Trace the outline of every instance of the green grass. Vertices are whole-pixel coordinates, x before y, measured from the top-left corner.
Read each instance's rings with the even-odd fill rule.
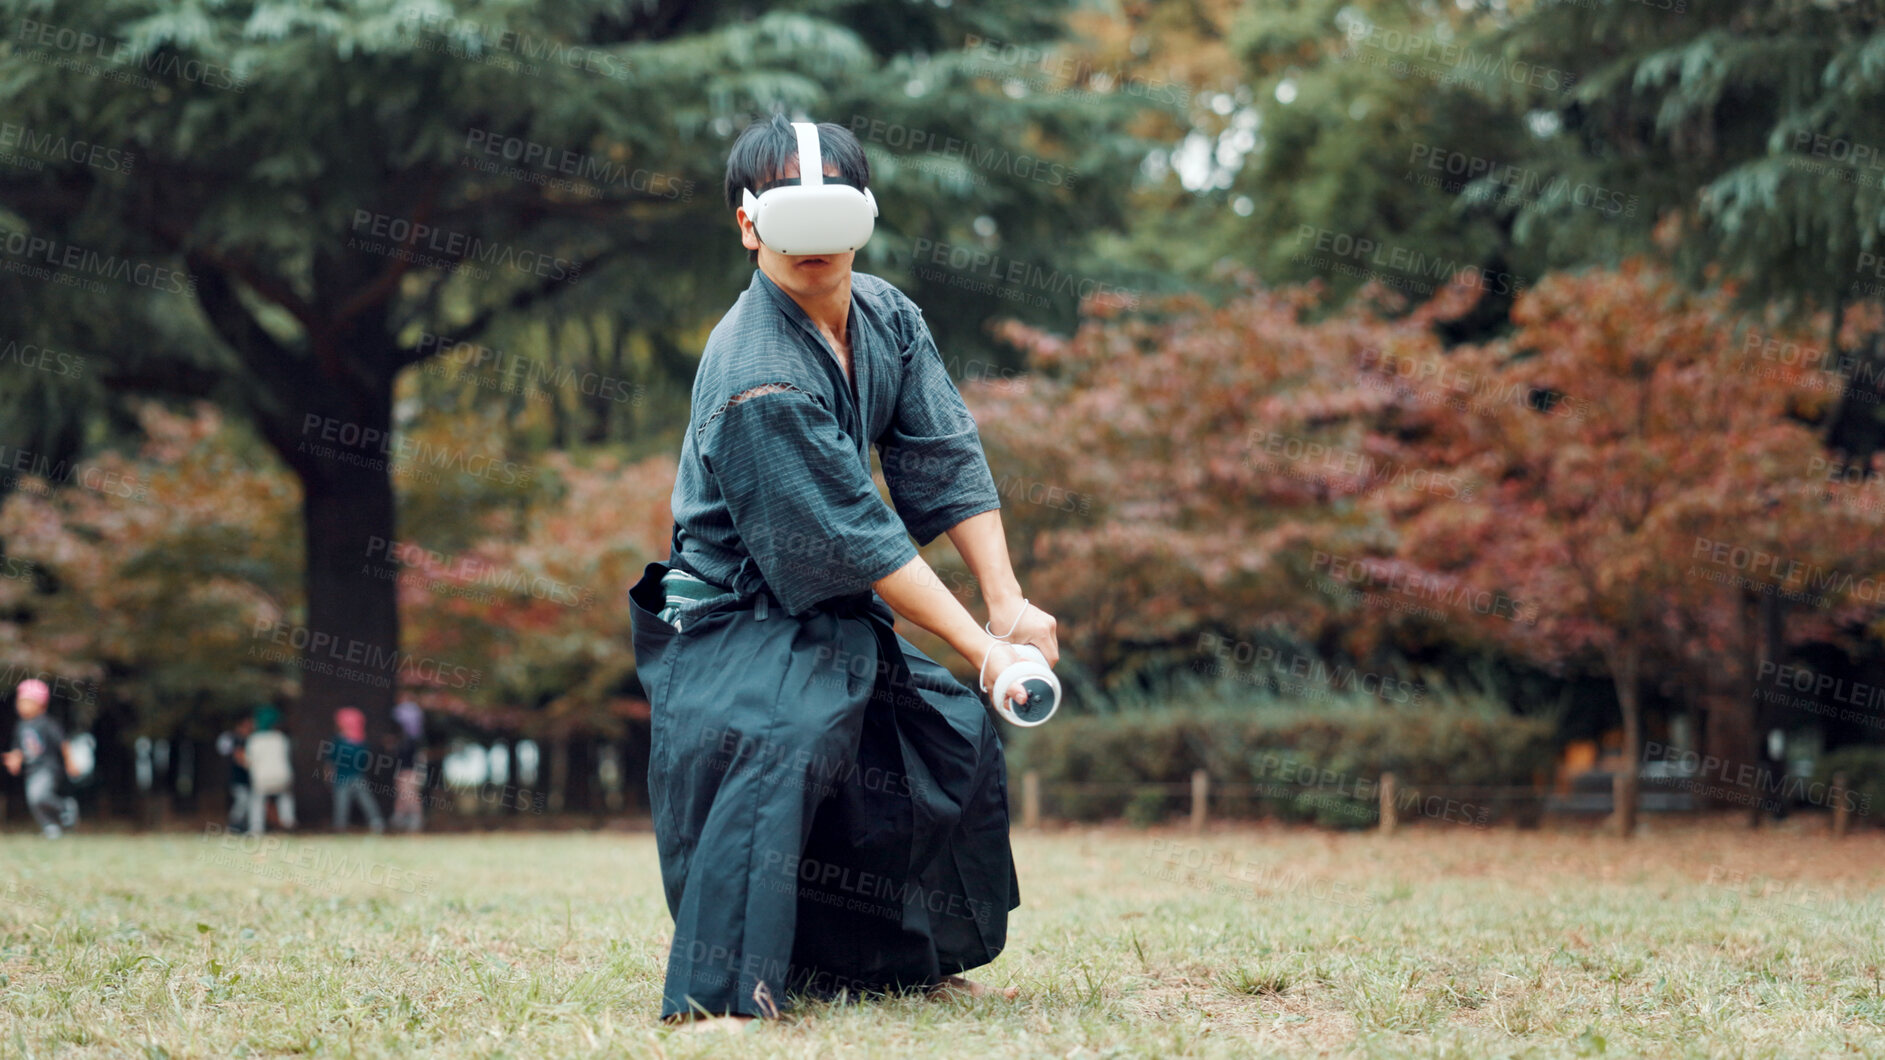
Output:
[[[1658,832],[1629,843],[1583,835],[1428,827],[1390,838],[1253,828],[1194,836],[1118,828],[1016,836],[1024,903],[1011,920],[1009,950],[978,978],[1023,989],[1020,1001],[895,1002],[809,1007],[792,1019],[727,1037],[674,1032],[655,1021],[668,927],[650,835],[628,833],[305,839],[258,856],[196,836],[78,836],[51,844],[19,832],[0,839],[0,1056],[240,1057],[257,1055],[499,1057],[632,1056],[898,1057],[1585,1056],[1785,1057],[1885,1055],[1885,835],[1863,833],[1836,845],[1814,832],[1752,834],[1726,826]]]

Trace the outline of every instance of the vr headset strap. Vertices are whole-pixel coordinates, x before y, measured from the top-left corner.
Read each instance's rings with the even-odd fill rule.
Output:
[[[794,122],[793,126],[797,134],[800,177],[800,186],[821,186],[824,180],[822,171],[823,166],[816,123]]]

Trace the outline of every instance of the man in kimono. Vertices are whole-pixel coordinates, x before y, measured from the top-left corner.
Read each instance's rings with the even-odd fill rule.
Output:
[[[987,991],[959,974],[993,960],[1005,945],[1007,912],[1020,902],[1009,842],[1005,760],[990,705],[893,629],[895,615],[934,633],[981,672],[983,685],[1018,659],[1015,644],[1035,644],[1051,664],[1058,659],[1055,619],[1023,598],[1005,546],[997,492],[974,425],[916,305],[884,279],[851,271],[854,253],[785,255],[764,244],[742,198],[798,177],[798,142],[791,124],[780,115],[748,127],[731,150],[724,190],[757,272],[709,338],[698,370],[672,503],[674,526],[669,562],[648,564],[630,595],[635,660],[651,706],[650,798],[666,896],[674,921],[661,1016],[716,1027],[782,1012],[790,994],[827,998],[907,991],[978,995]],[[916,551],[946,532],[980,585],[989,620],[979,625]],[[825,178],[865,189],[870,175],[861,146],[841,125],[817,125]],[[885,504],[871,477],[870,445],[877,445],[895,511]]]

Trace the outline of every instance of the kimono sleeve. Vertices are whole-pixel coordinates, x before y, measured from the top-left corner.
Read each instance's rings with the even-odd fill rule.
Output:
[[[924,320],[911,306],[913,340],[906,357],[894,417],[879,441],[881,462],[893,503],[912,537],[922,546],[971,516],[1002,506],[981,443],[975,422],[951,378]]]
[[[722,408],[702,429],[697,445],[704,465],[717,481],[736,533],[770,588],[789,614],[799,614],[825,598],[867,591],[879,580],[901,568],[918,554],[899,519],[884,503],[851,438],[844,433],[832,412],[809,394],[788,386],[750,390]]]

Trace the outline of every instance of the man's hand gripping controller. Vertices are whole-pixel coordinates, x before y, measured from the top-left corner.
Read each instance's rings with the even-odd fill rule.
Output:
[[[1032,727],[1046,722],[1057,710],[1061,699],[1061,685],[1046,662],[1045,655],[1032,645],[1023,643],[1012,646],[1021,658],[1001,671],[995,678],[992,688],[984,683],[987,664],[993,645],[985,653],[978,679],[982,692],[991,693],[994,708],[999,715],[1017,726]],[[1003,642],[1012,634],[1027,606],[1025,598],[1022,609],[1007,634],[997,635],[985,623],[984,628],[995,640]],[[1010,697],[1017,683],[1027,692],[1025,701],[1017,706]]]

